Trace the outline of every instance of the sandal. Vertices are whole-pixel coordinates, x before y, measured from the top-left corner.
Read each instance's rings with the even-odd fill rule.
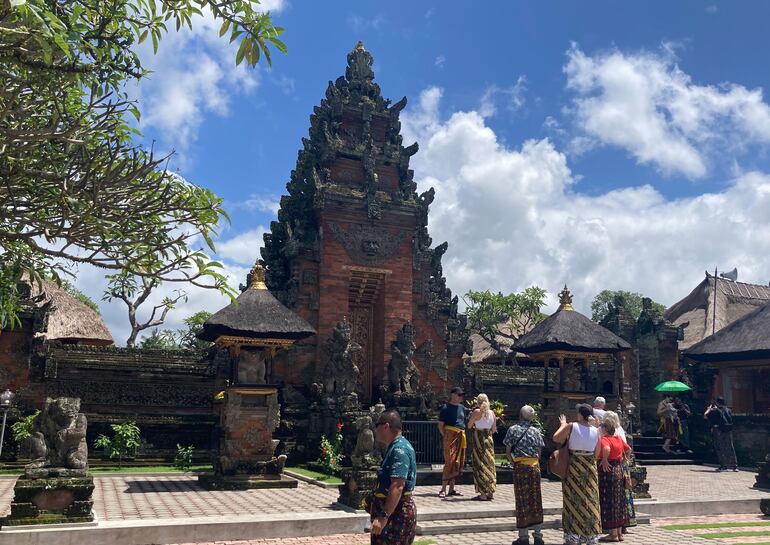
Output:
[[[462,496],[463,494],[454,490],[448,492],[447,496]]]
[[[445,498],[446,496],[446,492],[442,490],[442,491],[439,492],[438,495],[439,498]]]
[[[602,542],[616,542],[620,541],[616,538],[608,536],[603,536],[605,537],[602,537],[597,541]]]
[[[487,498],[480,495],[478,495],[474,497],[473,496],[472,500],[477,501],[488,501]]]

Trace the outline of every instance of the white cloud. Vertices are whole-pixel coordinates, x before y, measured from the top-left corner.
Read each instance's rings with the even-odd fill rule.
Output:
[[[443,55],[438,55],[435,60],[434,63],[438,68],[443,68],[445,64],[447,58]]]
[[[566,157],[549,139],[529,140],[516,149],[504,146],[479,112],[457,112],[444,121],[438,115],[442,90],[433,88],[424,91],[415,107],[411,107],[402,115],[406,143],[417,139],[422,147],[412,162],[421,191],[435,186],[436,196],[430,212],[430,231],[435,242],[450,241],[443,267],[451,288],[460,296],[469,289],[517,291],[534,284],[547,288],[553,297],[566,282],[573,291],[579,310],[589,312],[591,298],[602,289],[637,290],[667,305],[685,296],[702,277],[705,268],[738,266],[743,279],[765,283],[770,277],[770,174],[746,173],[732,181],[723,192],[670,201],[650,186],[622,188],[596,196],[580,195]]]
[[[713,5],[708,5],[705,9],[706,12],[710,14],[716,14],[718,10],[718,8],[717,6],[712,4]]]
[[[587,136],[599,143],[624,148],[641,164],[652,164],[665,173],[682,174],[690,178],[701,178],[710,172],[713,157],[718,153],[722,162],[727,154],[738,155],[749,145],[770,143],[770,107],[764,102],[761,88],[752,90],[733,83],[723,83],[719,85],[699,85],[676,65],[672,44],[665,44],[660,54],[645,52],[627,54],[616,50],[589,56],[574,45],[567,53],[567,62],[564,68],[567,78],[567,87],[575,93],[572,109],[578,126]],[[583,142],[578,148],[586,149]]]
[[[241,233],[228,240],[216,242],[217,255],[224,259],[234,262],[240,265],[252,266],[259,255],[260,249],[263,245],[263,235],[267,232],[263,226],[259,226],[258,228]]]
[[[371,30],[375,31],[379,31],[387,21],[382,13],[378,13],[375,17],[371,18],[364,17],[356,14],[352,14],[348,16],[347,21],[354,32],[361,33]]]
[[[496,85],[489,85],[482,96],[478,112],[484,117],[490,117],[496,115],[498,108],[498,104],[500,101],[509,112],[515,112],[522,109],[526,102],[524,95],[527,89],[526,82],[527,84],[526,76],[520,75],[514,85],[502,88]]]
[[[280,207],[280,201],[279,197],[253,194],[249,198],[243,201],[233,202],[228,202],[227,204],[228,208],[241,208],[253,211],[269,212],[276,216]]]
[[[236,67],[234,62],[239,41],[230,44],[227,36],[219,37],[221,22],[214,19],[210,12],[205,11],[203,16],[194,16],[192,23],[193,29],[185,28],[176,33],[173,29],[161,40],[157,54],[153,54],[150,39],[138,47],[138,52],[145,68],[153,71],[130,91],[139,99],[139,105],[142,112],[142,126],[155,128],[161,136],[163,147],[179,149],[183,162],[185,151],[197,137],[199,127],[208,113],[224,116],[229,113],[231,96],[252,93],[259,84],[259,71],[248,67],[246,61]],[[262,2],[262,9],[279,12],[285,4],[282,0]]]

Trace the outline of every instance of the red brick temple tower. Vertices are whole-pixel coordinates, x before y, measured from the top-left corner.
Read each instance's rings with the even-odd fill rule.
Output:
[[[317,335],[299,343],[275,362],[274,375],[291,388],[285,397],[299,399],[335,368],[328,366],[328,345],[336,327],[342,327],[352,338],[349,353],[358,370],[355,380],[359,402],[365,406],[379,400],[385,391],[423,392],[428,384],[437,395],[444,392],[460,379],[461,362],[467,339],[464,316],[457,313],[457,297],[453,297],[442,274],[441,259],[447,243],[434,247],[427,231],[428,207],[434,196],[433,189],[418,195],[408,160],[418,151],[418,144],[403,147],[399,116],[407,101],[405,97],[394,104],[383,98],[372,71],[373,58],[360,42],[347,56],[346,75],[329,84],[324,98],[310,117],[311,127],[281,202],[277,219],[266,236],[262,257],[268,272],[267,283],[272,293],[316,328]]]

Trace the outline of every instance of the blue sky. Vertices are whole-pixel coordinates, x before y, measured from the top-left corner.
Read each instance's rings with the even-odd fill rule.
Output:
[[[286,28],[287,55],[275,54],[273,68],[233,68],[234,51],[216,38],[217,25],[204,21],[191,33],[168,36],[157,57],[141,52],[154,73],[137,91],[146,140],[162,150],[177,150],[173,163],[183,176],[224,196],[233,221],[220,235],[220,256],[237,282],[257,255],[263,229],[269,225],[307,129],[312,108],[321,100],[328,81],[344,74],[346,54],[360,38],[375,57],[375,74],[385,96],[397,100],[405,95],[411,100],[404,114],[405,143],[418,139],[422,150],[412,159],[419,185],[438,190],[429,225],[435,242],[450,241],[444,267],[450,286],[460,295],[469,288],[514,291],[535,283],[556,294],[565,281],[573,287],[579,309],[587,311],[591,298],[602,288],[638,290],[668,305],[685,296],[707,269],[739,267],[742,280],[764,284],[770,277],[766,250],[770,250],[770,108],[762,90],[770,88],[768,65],[770,4],[759,2],[434,2],[309,2],[270,0],[275,22]],[[199,308],[218,309],[223,300],[197,291],[169,322],[173,326]],[[104,313],[118,340],[124,336],[124,310],[105,304]],[[99,296],[93,274],[82,274],[79,285]]]

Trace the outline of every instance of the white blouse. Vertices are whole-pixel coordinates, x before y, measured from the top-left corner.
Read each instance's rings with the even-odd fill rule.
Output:
[[[590,452],[594,452],[599,439],[599,429],[590,425],[581,425],[575,422],[573,423],[568,443],[568,447],[570,450]]]
[[[474,424],[476,429],[484,430],[488,430],[492,428],[495,422],[495,415],[493,411],[489,410],[486,418],[482,415]]]

